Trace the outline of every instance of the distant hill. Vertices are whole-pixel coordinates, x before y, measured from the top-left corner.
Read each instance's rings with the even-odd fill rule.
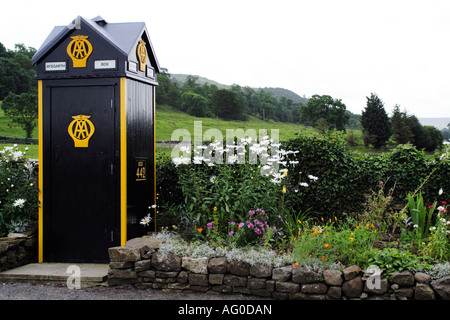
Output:
[[[441,130],[448,127],[447,126],[450,122],[450,118],[418,118],[419,122],[424,126],[433,126],[440,130]]]
[[[309,100],[305,97],[302,97],[291,90],[280,88],[264,87],[266,88],[251,88],[257,90],[261,89],[270,93],[278,100],[285,96],[286,99],[290,99],[295,103],[300,102],[305,103]],[[197,78],[196,83],[203,85],[204,83],[213,84],[222,89],[229,89],[231,86],[218,83],[218,82],[196,75],[190,75]],[[171,80],[179,83],[180,85],[186,81],[188,74],[170,74]]]

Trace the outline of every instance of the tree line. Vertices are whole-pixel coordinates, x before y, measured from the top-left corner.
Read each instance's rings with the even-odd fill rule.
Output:
[[[398,104],[394,106],[391,117],[386,113],[383,101],[374,93],[371,93],[370,97],[366,97],[367,101],[366,106],[361,115],[361,122],[363,129],[363,139],[366,147],[370,145],[376,148],[380,148],[385,147],[390,137],[396,144],[404,144],[409,143],[415,146],[419,149],[424,149],[427,151],[434,151],[442,147],[444,136],[442,132],[433,126],[422,126],[416,116],[409,114],[405,111],[401,111]]]
[[[261,89],[255,89],[248,87],[242,87],[238,85],[233,85],[228,89],[221,89],[216,84],[205,83],[201,85],[197,82],[198,78],[190,75],[182,84],[172,80],[166,68],[162,73],[158,75],[158,86],[156,90],[156,99],[157,105],[168,105],[194,116],[201,117],[209,117],[213,118],[217,117],[227,120],[240,120],[247,121],[251,115],[257,117],[263,120],[271,120],[294,123],[299,122],[299,111],[300,103],[284,97],[277,99],[270,93]]]
[[[185,82],[180,84],[172,80],[166,68],[158,76],[158,85],[156,89],[156,98],[157,106],[162,104],[167,105],[197,117],[217,117],[227,120],[248,120],[250,115],[261,119],[302,124],[316,127],[321,131],[330,129],[343,130],[347,128],[362,129],[364,145],[379,148],[384,147],[390,139],[399,144],[410,143],[421,149],[432,151],[441,146],[443,139],[450,139],[450,122],[448,128],[441,131],[431,126],[422,126],[416,117],[401,110],[399,105],[394,106],[391,118],[386,112],[382,101],[374,92],[367,98],[367,104],[361,115],[354,114],[347,110],[345,104],[340,100],[327,95],[314,95],[304,103],[283,97],[278,99],[265,90],[233,85],[228,89],[221,89],[217,85],[205,83],[200,85],[195,76],[188,76]],[[17,43],[14,50],[7,49],[0,42],[0,102],[4,113],[25,130],[27,139],[31,137],[33,131],[37,124],[38,115],[36,70],[31,61],[36,49]]]

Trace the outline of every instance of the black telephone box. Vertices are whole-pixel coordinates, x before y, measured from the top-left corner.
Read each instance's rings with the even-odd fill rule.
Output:
[[[154,230],[156,226],[156,210],[152,207],[156,202],[155,161],[155,97],[156,75],[159,71],[159,65],[144,23],[108,23],[101,17],[90,19],[78,17],[67,26],[55,27],[33,58],[33,64],[37,64],[37,74],[39,94],[39,172],[40,198],[39,221],[39,262],[105,262],[109,260],[107,248],[124,244],[127,240]],[[139,221],[149,214],[153,222],[147,226],[141,225]]]

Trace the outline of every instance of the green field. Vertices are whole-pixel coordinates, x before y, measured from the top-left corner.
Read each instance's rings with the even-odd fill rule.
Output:
[[[250,129],[254,129],[259,136],[261,128],[267,130],[267,134],[272,137],[271,129],[277,129],[280,141],[288,140],[295,137],[296,133],[313,133],[318,132],[313,128],[291,123],[286,123],[271,121],[265,121],[249,115],[249,121],[227,121],[219,119],[194,117],[168,106],[161,105],[156,107],[156,141],[168,141],[172,140],[172,134],[177,129],[186,129],[189,133],[193,142],[194,138],[194,122],[201,121],[202,135],[209,129],[219,129],[225,139],[226,136],[226,129],[242,129],[244,132]],[[12,125],[11,120],[0,111],[0,136],[24,138],[25,134],[24,130],[16,125]],[[358,145],[351,148],[355,155],[366,153],[379,152],[383,152],[387,150],[378,150],[368,149],[363,146],[361,135],[361,130],[351,130],[356,136],[358,141]],[[38,159],[38,145],[18,144],[19,150],[24,151],[27,146],[28,150],[26,153],[28,158]],[[167,154],[171,151],[170,147],[157,146],[157,152]],[[5,146],[12,146],[14,142],[0,143],[0,150]],[[37,138],[38,134],[37,127],[33,133],[33,138]],[[174,135],[174,141],[182,141],[181,137]]]
[[[298,124],[269,121],[264,121],[258,118],[249,115],[249,121],[227,121],[219,119],[207,118],[201,118],[188,115],[169,106],[158,106],[156,110],[156,141],[164,141],[171,140],[173,131],[177,129],[185,129],[190,132],[192,141],[194,138],[194,121],[202,121],[202,129],[203,133],[209,129],[218,129],[222,132],[224,139],[226,136],[226,129],[242,129],[244,132],[249,129],[254,129],[258,135],[260,129],[266,129],[269,136],[271,136],[270,129],[279,129],[279,140],[286,140],[294,137],[297,132],[313,132],[313,129],[303,126],[299,126]],[[173,138],[178,139],[178,137]]]

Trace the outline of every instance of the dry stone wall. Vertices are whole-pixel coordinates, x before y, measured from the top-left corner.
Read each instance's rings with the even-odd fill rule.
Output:
[[[10,234],[6,237],[0,237],[0,272],[4,271],[24,265],[33,262],[37,262],[37,244],[36,233],[33,231],[17,234],[14,233]]]
[[[240,261],[228,261],[226,257],[202,258],[180,257],[171,253],[159,251],[160,242],[156,238],[143,238],[131,239],[125,246],[109,248],[110,262],[108,276],[108,284],[112,286],[128,284],[140,289],[160,289],[165,292],[200,291],[204,292],[211,291],[225,294],[230,293],[239,293],[276,299],[303,300],[349,300],[353,299],[372,300],[407,300],[411,299],[422,300],[450,300],[450,276],[433,281],[428,274],[405,271],[393,274],[389,280],[355,266],[351,266],[342,270],[326,270],[320,273],[309,270],[288,266],[276,268],[264,265],[253,265]]]

